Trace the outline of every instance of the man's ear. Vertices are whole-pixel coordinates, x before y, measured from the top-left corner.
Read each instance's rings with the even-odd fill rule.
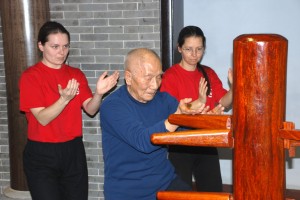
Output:
[[[127,85],[131,85],[132,77],[132,73],[131,72],[126,70],[125,73],[125,81]]]

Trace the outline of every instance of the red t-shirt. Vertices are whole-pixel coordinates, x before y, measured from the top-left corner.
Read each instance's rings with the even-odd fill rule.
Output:
[[[87,79],[80,69],[64,65],[59,69],[53,69],[48,67],[41,62],[40,62],[26,69],[21,76],[19,84],[20,94],[20,110],[25,112],[28,123],[28,137],[30,140],[42,142],[63,142],[71,140],[82,135],[82,112],[81,107],[84,101],[92,96],[92,93],[88,85]],[[58,84],[65,88],[68,82],[72,78],[76,79],[80,84],[78,93],[55,119],[45,126],[41,125],[30,111],[31,108],[43,107],[47,107],[51,105],[59,99],[60,95],[58,91]]]
[[[192,98],[194,102],[194,100],[198,99],[199,95],[199,82],[201,77],[204,75],[197,69],[194,71],[188,71],[183,68],[178,64],[176,64],[171,67],[165,71],[162,78],[162,82],[161,86],[160,91],[167,92],[174,97],[179,101],[184,98]],[[218,77],[214,70],[207,66],[203,66],[205,71],[209,78],[211,89],[211,93],[207,97],[206,106],[208,105],[212,109],[218,104],[220,99],[227,93],[227,90],[223,88],[222,82]]]

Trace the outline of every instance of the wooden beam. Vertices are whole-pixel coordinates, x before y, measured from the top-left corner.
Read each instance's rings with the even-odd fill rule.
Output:
[[[290,130],[280,129],[279,132],[279,136],[284,139],[295,140],[300,141],[300,130],[294,129],[296,130]]]
[[[233,200],[232,195],[233,194],[227,193],[208,192],[186,192],[168,191],[160,191],[162,192],[158,192],[157,196],[158,200]]]
[[[211,115],[207,114],[191,115],[187,115],[171,114],[168,119],[170,123],[182,126],[200,129],[227,129],[228,127],[227,121],[230,120],[231,122],[231,115]]]
[[[176,132],[166,133],[156,133],[151,136],[151,139],[152,143],[157,144],[175,145],[194,146],[198,146],[219,147],[228,147],[232,148],[233,146],[233,138],[232,138],[230,130],[226,129],[214,130],[210,130],[204,129],[206,130],[192,130]]]

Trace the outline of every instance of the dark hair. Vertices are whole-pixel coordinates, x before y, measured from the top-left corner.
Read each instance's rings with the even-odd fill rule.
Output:
[[[47,22],[43,24],[39,31],[38,36],[38,42],[41,42],[42,46],[43,45],[48,41],[48,37],[50,34],[61,33],[67,34],[69,42],[70,42],[70,34],[63,25],[57,22],[53,21],[47,21]]]
[[[203,32],[199,27],[195,26],[187,26],[182,29],[181,30],[178,37],[177,44],[180,48],[181,48],[185,42],[186,38],[193,37],[201,37],[203,42],[203,46],[205,49],[206,45],[206,39]],[[210,83],[208,76],[203,66],[199,63],[197,63],[197,69],[202,73],[204,77],[207,82],[207,86],[208,90],[207,91],[207,95],[209,95],[211,90]]]

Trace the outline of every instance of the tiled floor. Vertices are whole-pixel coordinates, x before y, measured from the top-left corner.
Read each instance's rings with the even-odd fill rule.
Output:
[[[0,200],[14,200],[12,199],[19,200],[31,200],[31,199],[30,195],[28,191],[20,191],[14,190],[9,187],[8,187],[3,190],[3,194],[0,194]],[[4,195],[5,194],[7,195]],[[9,198],[10,197],[12,198]]]
[[[2,194],[0,194],[0,200],[17,200],[15,199],[9,198],[5,196]],[[25,199],[21,199],[24,200],[32,200],[27,198]],[[18,200],[20,200],[19,198]]]

